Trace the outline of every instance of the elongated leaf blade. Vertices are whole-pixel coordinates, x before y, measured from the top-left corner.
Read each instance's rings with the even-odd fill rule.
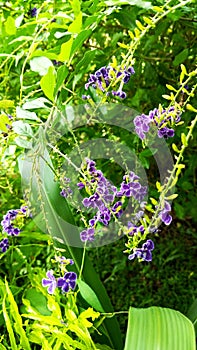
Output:
[[[171,309],[158,307],[152,307],[145,309],[139,309],[131,307],[129,310],[129,315],[126,339],[124,350],[187,350],[185,349],[195,350],[195,334],[193,325],[189,319],[179,312]]]
[[[18,158],[20,172],[23,179],[32,196],[34,196],[33,202],[37,202],[37,212],[41,212],[34,219],[40,228],[46,233],[50,233],[57,242],[61,241],[60,246],[65,248],[66,244],[66,255],[74,260],[75,264],[71,267],[79,276],[83,253],[83,249],[72,245],[73,236],[75,236],[75,243],[79,234],[79,230],[75,226],[75,222],[68,204],[66,200],[60,196],[60,189],[58,185],[54,180],[54,174],[52,170],[52,166],[48,152],[44,148],[42,151],[42,157],[37,156],[36,160],[32,155],[28,154],[26,156],[22,156]],[[92,289],[99,298],[99,302],[105,312],[113,313],[113,308],[109,298],[105,289],[86,254],[84,262],[83,272],[81,277],[86,284]],[[118,323],[115,317],[111,318],[105,319],[103,325],[109,341],[108,345],[117,350],[122,350],[122,338]]]

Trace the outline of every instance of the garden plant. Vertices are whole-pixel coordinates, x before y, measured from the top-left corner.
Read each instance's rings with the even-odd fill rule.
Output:
[[[195,350],[197,310],[196,295],[196,211],[197,205],[196,186],[196,136],[197,110],[195,96],[197,86],[196,77],[197,27],[196,2],[191,0],[125,0],[13,1],[1,1],[0,102],[0,146],[1,152],[0,185],[1,192],[0,273],[0,349],[87,350]]]

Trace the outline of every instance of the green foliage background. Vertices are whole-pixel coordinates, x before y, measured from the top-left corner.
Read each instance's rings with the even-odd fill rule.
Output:
[[[81,96],[86,92],[84,87],[89,75],[102,66],[108,65],[114,55],[119,63],[125,50],[118,43],[129,45],[130,41],[128,30],[132,31],[136,27],[135,20],[142,20],[143,16],[152,16],[153,12],[152,6],[163,6],[163,1],[75,1],[19,1],[0,2],[1,8],[0,77],[1,113],[0,128],[2,166],[0,170],[1,206],[1,218],[9,209],[17,208],[23,203],[21,185],[17,162],[17,157],[24,151],[23,145],[27,146],[28,137],[16,141],[16,134],[13,129],[5,129],[5,124],[10,122],[2,119],[5,114],[11,114],[15,121],[17,117],[16,108],[29,100],[44,97],[49,99],[46,106],[51,108],[50,101],[55,100],[59,109],[63,110],[67,104],[77,105],[83,102]],[[186,314],[189,307],[196,296],[196,269],[195,264],[197,243],[195,229],[197,218],[196,214],[197,200],[195,171],[197,162],[195,152],[197,144],[195,131],[192,142],[186,152],[184,159],[186,167],[177,185],[178,198],[173,207],[173,225],[169,228],[162,227],[157,239],[153,263],[149,264],[128,261],[123,254],[124,242],[119,241],[109,246],[90,251],[90,256],[108,292],[115,310],[128,310],[129,306],[142,307],[153,305],[172,307]],[[184,64],[189,72],[196,68],[197,5],[192,1],[165,16],[141,41],[135,53],[135,69],[136,73],[127,86],[127,98],[124,103],[142,113],[147,113],[161,102],[165,107],[165,102],[161,96],[167,92],[166,83],[179,88],[180,64]],[[5,274],[21,313],[23,306],[22,299],[32,284],[32,271],[41,276],[41,272],[50,267],[53,250],[47,243],[50,238],[39,231],[29,219],[19,240],[15,240],[15,246],[0,258],[0,276],[3,281]],[[46,69],[46,61],[56,72],[56,85],[52,82],[54,94],[42,87],[41,80]],[[174,141],[179,147],[180,134],[185,131],[192,118],[192,113],[187,110],[184,114],[184,124],[177,129]],[[155,167],[149,154],[142,154],[140,159],[144,167],[152,170],[151,187],[155,181]],[[85,140],[93,137],[92,130],[80,130],[77,136]],[[37,108],[41,122],[47,121],[49,109]],[[127,144],[129,135],[119,133],[114,127],[113,132]],[[1,334],[5,333],[5,322],[0,308],[0,322]],[[127,317],[120,315],[120,322],[123,333],[125,333]],[[32,19],[28,12],[34,7],[39,9],[38,17]],[[34,132],[39,124],[35,118],[28,121]],[[67,133],[67,145],[72,147],[72,136]],[[109,167],[101,162],[107,176]],[[3,345],[8,346],[8,338],[4,336]],[[69,44],[74,32],[74,43]],[[171,6],[180,2],[172,0]],[[59,65],[54,65],[53,60],[57,60]],[[19,23],[16,29],[15,20]]]

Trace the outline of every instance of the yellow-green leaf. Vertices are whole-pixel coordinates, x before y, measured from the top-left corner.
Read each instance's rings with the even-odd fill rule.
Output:
[[[193,324],[189,319],[179,312],[171,309],[158,307],[154,307],[138,309],[130,306],[129,313],[129,317],[125,345],[124,350],[157,350],[196,350],[195,339],[195,333]]]
[[[175,194],[165,197],[165,199],[170,200],[172,200],[178,197],[178,194]]]
[[[197,112],[197,108],[196,110],[191,104],[187,104],[186,107],[188,110],[193,112]]]
[[[173,99],[170,97],[172,96],[170,96],[166,94],[165,94],[161,96],[164,97],[162,98],[169,100]]]
[[[153,21],[149,18],[145,16],[143,16],[143,19],[146,24],[147,22],[147,24],[152,26],[153,25]]]
[[[171,90],[177,92],[177,90],[172,86],[168,84],[166,84],[166,88],[167,86],[168,90]]]
[[[145,28],[139,20],[136,20],[136,24],[137,26],[141,31],[145,29],[143,28]]]
[[[8,130],[7,126],[5,125],[8,124],[10,123],[9,119],[7,115],[0,115],[0,130],[6,133]]]
[[[82,25],[82,12],[80,12],[76,18],[71,24],[68,28],[68,32],[73,33],[79,33],[81,31]]]
[[[73,38],[69,38],[71,39],[61,45],[61,50],[59,55],[58,56],[58,61],[64,62],[69,60],[70,56],[71,49],[73,41]]]
[[[184,133],[181,133],[181,141],[184,146],[187,147],[188,144],[186,136]]]
[[[159,204],[158,203],[156,199],[155,201],[155,199],[151,197],[150,199],[152,204],[155,205]]]
[[[164,11],[163,8],[164,7],[154,6],[153,5],[152,9],[157,12],[163,12]]]
[[[6,21],[5,24],[5,28],[6,32],[8,35],[12,35],[16,34],[16,29],[15,22],[14,18],[13,18],[10,16],[9,16]]]
[[[6,109],[14,107],[14,101],[10,100],[1,100],[0,103],[0,108]]]
[[[128,33],[131,39],[133,40],[135,37],[132,31],[129,30]]]
[[[175,152],[180,153],[180,151],[177,147],[176,144],[173,143],[172,146],[172,148]]]
[[[47,97],[52,101],[54,101],[54,95],[53,97],[55,85],[56,83],[56,79],[54,69],[55,68],[50,66],[46,75],[43,76],[40,81],[40,84],[43,91],[46,96]]]

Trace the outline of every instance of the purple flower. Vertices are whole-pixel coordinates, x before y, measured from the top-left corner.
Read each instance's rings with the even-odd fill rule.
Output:
[[[37,9],[35,6],[34,8],[29,10],[28,15],[32,17],[36,17],[37,15]]]
[[[61,288],[63,293],[65,293],[69,291],[69,289],[75,290],[77,276],[75,272],[66,272],[63,277],[58,278],[57,283],[57,287],[59,287]]]
[[[82,231],[80,234],[80,238],[82,242],[91,241],[95,240],[94,239],[94,237],[95,229],[92,227],[91,227],[87,229]]]
[[[152,261],[152,250],[154,249],[154,245],[153,241],[149,239],[142,245],[142,248],[135,248],[134,253],[130,254],[128,257],[129,260],[132,260],[137,257],[138,258],[148,262]]]
[[[171,206],[166,200],[164,203],[164,208],[160,211],[159,216],[164,224],[166,225],[170,225],[171,221],[172,221],[172,217],[169,213],[171,210]]]
[[[46,275],[48,278],[49,279],[43,278],[42,281],[42,286],[47,287],[49,288],[47,290],[49,294],[53,294],[55,290],[56,286],[57,288],[57,283],[55,277],[53,276],[53,272],[54,271],[51,270],[47,271]]]
[[[7,238],[5,238],[1,241],[0,242],[0,249],[2,253],[6,252],[9,247],[9,242]]]
[[[122,202],[120,201],[117,202],[113,205],[112,210],[115,214],[116,217],[119,218],[120,218],[123,212],[122,206]]]
[[[131,75],[135,73],[133,67],[126,68],[125,66],[124,70],[122,67],[113,68],[110,66],[104,66],[99,69],[93,74],[90,74],[88,81],[85,85],[85,87],[86,91],[91,85],[94,89],[98,89],[97,88],[103,92],[107,95],[109,95],[110,91],[107,91],[107,89],[112,81],[114,81],[114,72],[116,77],[117,78],[121,78],[117,80],[119,81],[120,79],[120,86],[118,90],[116,91],[111,89],[111,93],[113,96],[117,96],[121,98],[121,99],[125,99],[126,98],[126,94],[121,88],[121,83],[126,84],[129,82]],[[88,99],[86,95],[82,95],[83,100],[84,99]]]
[[[22,207],[22,209],[10,210],[3,216],[3,220],[1,222],[2,227],[4,232],[5,232],[9,235],[14,236],[18,235],[21,231],[18,227],[14,227],[12,223],[16,218],[18,214],[23,214],[24,216],[24,211],[26,214],[26,210],[27,211],[25,207]]]

